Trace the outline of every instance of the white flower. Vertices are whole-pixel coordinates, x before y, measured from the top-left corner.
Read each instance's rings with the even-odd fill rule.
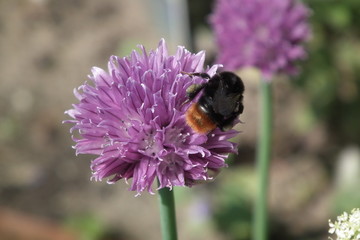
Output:
[[[345,212],[341,215],[337,217],[337,222],[336,220],[333,224],[330,219],[329,221],[329,231],[330,235],[335,233],[337,237],[337,240],[356,240],[360,239],[360,209],[356,208],[351,211],[351,215]]]
[[[359,225],[360,223],[360,210],[358,209],[353,209],[349,219],[350,222],[355,223]]]

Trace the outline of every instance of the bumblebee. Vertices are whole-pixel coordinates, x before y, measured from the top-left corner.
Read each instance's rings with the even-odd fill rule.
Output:
[[[211,77],[206,73],[182,73],[191,76],[197,76],[209,80],[202,84],[198,84],[192,85],[186,90],[188,99],[184,102],[186,103],[192,101],[201,91],[201,95],[196,103],[193,103],[188,109],[185,114],[186,123],[196,132],[202,134],[206,134],[218,127],[223,131],[226,131],[232,128],[234,120],[243,112],[244,108],[242,101],[243,101],[243,94],[245,89],[242,79],[233,73],[227,71],[218,73]]]

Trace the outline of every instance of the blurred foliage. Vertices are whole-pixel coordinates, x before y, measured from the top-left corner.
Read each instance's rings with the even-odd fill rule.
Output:
[[[359,206],[360,194],[358,188],[354,188],[350,190],[344,190],[336,191],[335,200],[334,204],[333,215],[338,215],[342,213],[344,211],[348,211],[348,212],[353,208]]]
[[[255,193],[256,185],[254,169],[245,167],[231,171],[227,171],[227,173],[222,180],[220,186],[218,187],[214,202],[215,202],[216,209],[214,209],[214,221],[219,230],[231,239],[250,239],[251,233],[251,223],[253,208],[253,201]]]
[[[1,131],[0,139],[0,143],[5,143],[15,139],[16,136],[18,136],[18,129],[17,122],[12,119],[9,117],[0,117],[0,133]]]
[[[334,188],[335,192],[334,197],[333,211],[334,215],[340,215],[344,211],[350,212],[351,209],[359,206],[360,200],[360,191],[358,191],[360,184],[360,149],[355,146],[349,146],[340,152],[336,166],[334,176]]]
[[[106,224],[100,220],[98,216],[91,214],[83,214],[79,215],[74,215],[67,219],[64,224],[67,228],[71,230],[79,236],[79,240],[125,240],[134,239],[134,237],[129,235],[124,229],[118,228],[115,229],[110,227]]]
[[[338,143],[346,144],[350,142],[355,142],[360,143],[360,93],[360,44],[359,40],[360,32],[360,1],[356,0],[336,1],[338,0],[308,0],[306,2],[313,11],[311,18],[311,22],[313,31],[313,35],[308,47],[309,57],[302,65],[302,72],[299,80],[292,82],[303,90],[306,95],[308,96],[312,111],[316,118],[325,122],[329,130],[336,138]]]
[[[211,9],[213,5],[214,0],[198,0],[196,1],[188,0],[189,13],[190,21],[190,25],[191,31],[192,33],[203,26],[208,24],[207,18],[209,13],[211,12]]]
[[[75,216],[67,220],[65,224],[71,229],[72,229],[77,232],[80,236],[81,240],[99,240],[105,233],[105,228],[103,224],[94,216],[88,215],[84,215],[82,216]]]

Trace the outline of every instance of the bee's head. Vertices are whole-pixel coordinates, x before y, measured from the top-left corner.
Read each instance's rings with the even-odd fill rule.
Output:
[[[226,118],[236,113],[242,113],[243,109],[242,101],[243,97],[242,95],[244,91],[244,85],[242,81],[238,76],[231,72],[220,72],[220,79],[218,87],[214,96],[213,106],[214,112],[220,114]]]

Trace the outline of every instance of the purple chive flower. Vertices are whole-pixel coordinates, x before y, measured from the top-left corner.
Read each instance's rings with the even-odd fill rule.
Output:
[[[215,9],[210,18],[211,25],[214,30],[219,53],[217,60],[230,70],[237,70],[242,67],[247,66],[257,67],[268,80],[272,75],[278,72],[284,72],[288,74],[295,74],[297,70],[294,64],[294,61],[306,58],[306,52],[301,44],[310,37],[310,29],[307,22],[310,12],[303,4],[295,0],[216,0]]]
[[[143,46],[139,46],[141,53],[133,51],[130,56],[122,58],[113,55],[108,62],[108,72],[94,66],[89,81],[73,91],[80,103],[73,104],[73,108],[65,112],[74,120],[64,121],[74,124],[70,132],[78,132],[78,138],[74,136],[76,154],[92,154],[97,156],[91,163],[92,179],[99,180],[107,178],[109,183],[114,183],[121,179],[132,179],[130,190],[140,193],[145,190],[153,194],[152,185],[157,177],[159,181],[159,188],[178,186],[191,186],[197,182],[211,179],[211,172],[217,172],[226,165],[224,160],[230,152],[236,152],[236,144],[226,141],[238,133],[234,130],[222,133],[218,128],[206,135],[196,133],[185,123],[184,114],[188,106],[183,104],[186,99],[186,89],[191,85],[206,81],[198,77],[191,77],[180,72],[206,72],[211,76],[215,74],[219,66],[215,65],[210,68],[204,69],[205,52],[194,54],[179,46],[175,55],[168,55],[165,41],[161,40],[157,49],[147,53]]]

